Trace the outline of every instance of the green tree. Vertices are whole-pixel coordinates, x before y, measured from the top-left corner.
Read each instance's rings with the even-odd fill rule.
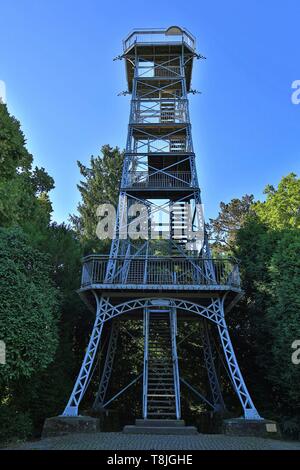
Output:
[[[253,208],[261,221],[265,223],[274,230],[276,229],[295,228],[300,228],[300,180],[295,173],[291,173],[281,179],[277,189],[276,189],[271,185],[266,186],[264,193],[267,199],[263,202],[258,201]]]
[[[89,168],[78,161],[80,172],[84,179],[78,186],[81,196],[81,201],[78,206],[78,216],[71,216],[71,221],[80,239],[86,245],[86,251],[91,251],[93,247],[99,248],[100,241],[96,236],[97,217],[96,213],[97,207],[101,204],[108,203],[113,204],[116,208],[118,199],[119,187],[123,163],[124,153],[120,151],[118,147],[113,148],[108,145],[104,145],[101,149],[101,155],[97,157],[91,156]],[[109,244],[103,244],[107,248]]]
[[[1,260],[0,287],[1,296],[0,309],[0,337],[6,342],[7,356],[7,363],[0,368],[0,382],[9,387],[16,381],[28,379],[33,375],[45,369],[53,361],[58,343],[57,331],[59,298],[58,294],[49,275],[49,261],[46,255],[33,248],[27,235],[20,229],[0,228],[0,256]]]
[[[244,195],[241,199],[235,198],[228,203],[220,202],[220,210],[216,219],[210,219],[208,226],[209,237],[211,240],[214,251],[219,252],[235,251],[235,242],[237,233],[245,221],[247,216],[250,214],[254,199],[254,195]]]
[[[267,327],[270,333],[271,341],[271,345],[269,353],[268,368],[268,376],[277,393],[280,398],[282,408],[293,410],[293,413],[300,415],[300,380],[299,367],[292,363],[291,356],[292,352],[291,345],[295,340],[300,338],[300,230],[285,230],[281,232],[279,240],[270,260],[269,269],[271,281],[270,288],[270,304],[266,312],[266,318]]]
[[[6,106],[0,104],[0,227],[0,324],[0,338],[7,342],[8,360],[6,365],[1,367],[0,384],[1,393],[0,402],[0,419],[4,430],[0,435],[0,439],[16,436],[25,437],[30,432],[32,423],[34,432],[39,432],[45,418],[61,412],[71,388],[90,332],[91,314],[81,301],[76,291],[80,285],[82,246],[76,233],[68,225],[49,222],[52,209],[49,193],[54,186],[54,182],[45,169],[32,166],[33,156],[26,150],[26,142],[18,121],[8,113]]]
[[[26,141],[18,120],[9,114],[6,105],[0,102],[0,157],[1,179],[5,179],[8,180],[13,178],[16,174],[17,168],[21,172],[30,172],[32,164],[33,157],[27,150],[25,146]]]
[[[54,187],[54,181],[47,173],[44,168],[32,168],[33,157],[26,148],[26,141],[23,133],[21,129],[19,121],[8,113],[7,106],[0,102],[0,226],[5,226],[20,225],[30,234],[31,238],[37,237],[37,243],[41,238],[43,232],[49,225],[52,208],[48,194]]]
[[[251,367],[245,362],[246,370],[257,396],[257,400],[261,410],[268,416],[278,417],[289,416],[300,418],[299,403],[299,372],[291,360],[291,343],[299,337],[299,268],[299,247],[300,235],[298,214],[300,205],[300,181],[294,173],[282,178],[277,189],[268,185],[264,193],[268,196],[264,202],[255,202],[252,207],[252,213],[237,234],[237,251],[241,264],[241,271],[245,296],[239,306],[235,309],[234,318],[240,325],[241,339],[248,339],[240,345],[240,350],[247,350],[247,356],[252,358]],[[272,395],[273,399],[271,403],[266,400],[267,395]]]
[[[52,223],[48,230],[48,238],[44,240],[41,249],[47,251],[50,269],[49,274],[60,295],[60,314],[57,325],[58,333],[58,344],[54,358],[46,369],[32,376],[30,382],[16,384],[14,391],[14,404],[22,413],[30,409],[30,416],[34,425],[34,432],[38,435],[41,431],[45,418],[60,414],[64,408],[80,366],[90,333],[93,320],[93,315],[85,306],[76,291],[80,287],[81,267],[82,247],[74,231],[68,225]]]
[[[239,259],[244,297],[232,311],[228,321],[240,365],[245,374],[246,380],[258,408],[265,417],[299,420],[298,426],[293,420],[293,426],[300,429],[299,395],[299,372],[291,360],[291,344],[299,335],[299,237],[300,179],[292,173],[282,178],[277,188],[268,185],[265,190],[266,197],[265,201],[254,201],[253,197],[246,196],[240,200],[233,200],[228,204],[221,203],[221,210],[217,219],[211,222],[211,226],[218,236],[217,245],[219,251],[224,249],[221,240],[229,241],[230,249]],[[268,400],[267,396],[272,396],[272,401]]]

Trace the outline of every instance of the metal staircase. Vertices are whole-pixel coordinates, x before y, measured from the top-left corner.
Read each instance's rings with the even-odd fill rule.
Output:
[[[180,419],[180,402],[178,364],[175,335],[176,335],[175,326],[176,313],[169,308],[165,309],[159,308],[157,309],[149,309],[145,314],[145,329],[144,384],[144,418],[157,419]]]
[[[175,105],[176,105],[175,101],[168,100],[170,101],[163,102],[162,101],[160,106],[161,110],[161,122],[163,123],[174,122],[175,120]]]
[[[173,242],[172,255],[177,257],[180,252],[176,247],[177,246],[184,250],[186,246],[188,240],[187,239],[188,212],[188,205],[184,202],[177,202],[173,204],[171,215],[171,235]]]

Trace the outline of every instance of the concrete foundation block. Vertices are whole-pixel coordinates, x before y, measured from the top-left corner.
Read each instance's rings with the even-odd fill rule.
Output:
[[[182,420],[155,419],[137,419],[135,425],[128,425],[123,428],[123,433],[128,434],[135,434],[168,435],[193,435],[198,434],[197,428],[193,426],[185,426],[185,422]]]
[[[262,419],[260,420],[253,420],[241,418],[233,418],[229,419],[223,420],[223,432],[225,435],[238,436],[247,436],[269,438],[280,438],[281,434],[278,425],[275,421]]]
[[[48,418],[45,421],[42,433],[42,438],[69,434],[72,433],[91,433],[100,431],[100,422],[99,418],[95,418],[88,416],[76,416],[72,417],[62,416],[58,416],[54,417]]]

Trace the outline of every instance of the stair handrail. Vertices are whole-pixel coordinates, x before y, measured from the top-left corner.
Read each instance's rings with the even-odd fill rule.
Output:
[[[172,356],[173,368],[174,384],[175,396],[176,414],[176,418],[179,419],[181,418],[180,389],[180,384],[179,373],[178,360],[176,340],[177,328],[176,323],[177,325],[177,314],[176,309],[173,308],[169,315],[170,320],[171,332]]]
[[[147,420],[148,405],[147,401],[148,397],[148,355],[149,333],[149,313],[148,308],[145,308],[144,311],[144,359],[143,382],[143,418]]]

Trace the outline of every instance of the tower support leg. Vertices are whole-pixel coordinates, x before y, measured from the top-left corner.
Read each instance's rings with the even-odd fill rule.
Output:
[[[62,416],[78,416],[78,408],[87,387],[97,351],[98,349],[105,317],[105,313],[109,305],[108,298],[98,298],[96,294],[95,295],[97,306],[96,316],[91,336],[89,342],[82,365],[69,400]]]
[[[109,383],[112,371],[113,364],[117,346],[117,342],[119,333],[119,324],[118,320],[111,320],[111,329],[106,357],[105,363],[98,390],[93,406],[93,410],[99,410],[102,408],[105,401],[107,390]]]
[[[148,359],[149,341],[149,313],[148,308],[145,308],[144,311],[144,356],[143,379],[143,418],[147,420],[148,404],[148,363],[149,357]]]
[[[220,386],[215,367],[212,349],[211,345],[209,327],[206,320],[203,320],[201,329],[202,333],[202,338],[204,351],[204,355],[205,363],[208,375],[214,409],[217,412],[221,412],[225,410],[225,406]]]
[[[235,389],[244,411],[244,418],[251,420],[260,420],[262,419],[255,407],[245,383],[236,358],[225,318],[224,309],[224,298],[222,299],[218,299],[217,303],[220,316],[218,324],[218,329],[225,356]]]
[[[174,307],[170,313],[171,340],[172,350],[173,371],[173,375],[175,395],[176,414],[176,418],[179,419],[181,418],[181,412],[180,389],[180,379],[178,362],[177,347],[176,341],[177,329],[177,312]]]

